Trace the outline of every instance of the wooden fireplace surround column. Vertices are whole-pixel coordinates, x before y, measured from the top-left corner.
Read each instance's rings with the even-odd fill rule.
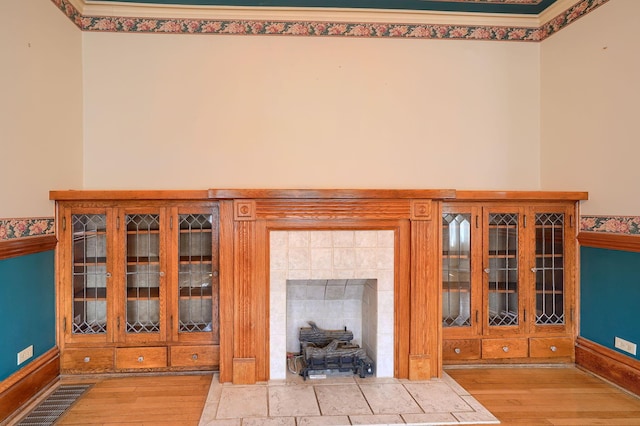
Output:
[[[208,198],[220,200],[220,271],[233,271],[220,275],[220,381],[241,384],[249,384],[269,380],[269,231],[274,230],[393,230],[395,235],[394,300],[395,306],[394,377],[418,380],[439,377],[442,369],[441,348],[441,268],[439,220],[442,200],[455,198],[455,190],[223,190],[211,189]]]

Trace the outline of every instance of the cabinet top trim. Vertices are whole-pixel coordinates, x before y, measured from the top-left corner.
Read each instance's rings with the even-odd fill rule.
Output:
[[[548,201],[552,200],[565,201],[573,201],[588,200],[588,192],[576,191],[488,191],[456,191],[455,200],[480,201],[502,200],[525,201]]]
[[[207,190],[52,190],[49,194],[49,200],[65,201],[68,200],[72,201],[83,200],[205,200],[209,199]]]
[[[258,199],[320,199],[331,200],[348,199],[352,200],[361,199],[435,199],[465,201],[489,201],[494,200],[533,201],[570,201],[588,200],[588,192],[552,191],[482,191],[443,189],[209,189],[207,190],[51,190],[48,199],[57,201],[100,200],[168,200]]]

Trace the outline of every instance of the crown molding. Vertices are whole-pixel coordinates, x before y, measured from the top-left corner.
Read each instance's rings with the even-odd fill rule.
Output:
[[[117,3],[93,1],[89,3],[85,0],[68,0],[84,17],[115,17],[161,19],[243,20],[270,21],[312,21],[347,22],[425,24],[440,25],[520,27],[540,27],[539,15],[488,13],[424,11],[414,11],[387,9],[327,8],[261,7],[203,6]],[[577,0],[567,0],[574,3]]]
[[[558,0],[538,15],[537,14],[538,26],[542,26],[571,8],[581,2],[577,0]]]
[[[539,42],[549,37],[610,0],[559,0],[539,15],[394,10],[370,9],[246,7],[169,5],[97,1],[77,0],[50,0],[83,31],[177,34],[267,35],[398,38],[421,39],[481,40]]]

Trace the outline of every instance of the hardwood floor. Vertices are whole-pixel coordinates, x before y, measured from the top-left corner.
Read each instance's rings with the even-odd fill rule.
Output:
[[[212,374],[201,375],[155,376],[111,378],[100,380],[60,419],[57,425],[112,425],[117,424],[131,426],[198,425],[211,383]],[[73,379],[64,379],[63,383],[73,383]]]
[[[502,425],[640,425],[640,398],[629,394],[577,368],[544,368],[514,367],[496,368],[481,367],[475,368],[447,368],[447,373],[470,392],[475,398],[500,419]],[[200,375],[156,376],[83,379],[96,384],[59,420],[58,425],[178,425],[182,426],[197,425],[208,393],[212,375]],[[79,379],[63,378],[62,383],[75,383]]]
[[[503,426],[516,425],[640,425],[640,398],[629,394],[586,372],[574,367],[526,368],[494,368],[446,369],[447,373],[466,389],[481,403],[498,418]]]

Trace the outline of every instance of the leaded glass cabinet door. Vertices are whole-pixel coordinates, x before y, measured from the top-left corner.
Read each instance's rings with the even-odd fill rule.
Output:
[[[480,316],[482,292],[476,283],[480,282],[477,276],[481,269],[481,255],[480,246],[482,238],[480,233],[479,214],[479,208],[471,206],[450,206],[444,205],[442,216],[442,325],[445,338],[470,337],[479,333],[481,329]]]
[[[172,325],[175,341],[202,341],[208,343],[219,343],[219,326],[218,303],[219,288],[218,238],[219,217],[217,204],[205,207],[188,209],[184,208],[177,209],[177,215],[172,215],[174,241],[177,249],[177,257],[174,262],[175,268],[172,291],[177,301],[172,314]]]
[[[484,306],[486,310],[485,315],[485,334],[504,335],[523,332],[526,322],[526,307],[524,301],[526,297],[526,288],[524,288],[523,271],[526,266],[522,245],[524,229],[524,213],[522,208],[518,207],[501,209],[485,208],[485,228],[484,260]]]
[[[68,342],[100,342],[111,341],[112,335],[110,316],[111,303],[108,299],[112,296],[113,284],[111,250],[111,238],[109,238],[110,216],[105,209],[79,208],[65,211],[62,216],[63,237],[71,240],[64,246],[70,249],[62,255],[66,257],[62,267],[69,266],[68,272],[62,271],[63,275],[67,274],[69,286],[64,286],[62,297],[71,301],[63,304],[69,311],[64,314],[64,331]]]
[[[573,223],[573,213],[571,207],[540,207],[532,209],[529,215],[534,219],[535,236],[531,250],[533,254],[533,264],[531,271],[534,278],[534,296],[532,300],[533,323],[535,331],[546,332],[568,330],[567,326],[572,320],[573,293],[572,289],[573,277],[573,260],[575,256],[575,231]]]
[[[140,209],[128,209],[119,215],[119,224],[124,236],[124,255],[125,273],[123,294],[125,302],[122,320],[118,323],[120,330],[124,335],[127,342],[137,342],[164,341],[166,337],[166,315],[165,292],[166,272],[164,218],[163,209],[152,211]]]

